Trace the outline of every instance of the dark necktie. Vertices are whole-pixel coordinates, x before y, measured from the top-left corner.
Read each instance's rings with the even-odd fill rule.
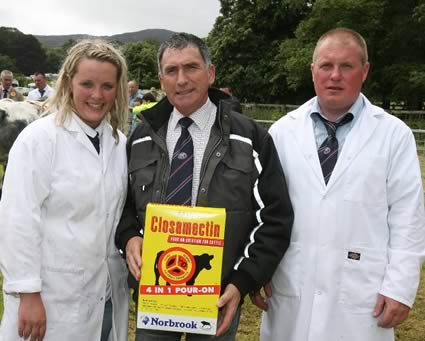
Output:
[[[193,163],[193,142],[190,134],[188,128],[193,122],[191,118],[185,117],[179,120],[179,124],[181,125],[181,134],[176,144],[172,158],[170,174],[168,181],[166,201],[167,203],[179,205],[191,205],[192,193]]]
[[[45,90],[43,89],[39,89],[40,97],[41,98],[42,98],[45,92]]]
[[[9,90],[5,89],[3,91],[3,98],[8,98],[8,91]]]
[[[99,155],[100,151],[100,144],[99,133],[97,132],[95,137],[92,137],[86,134],[89,139],[92,143],[96,150]]]
[[[337,128],[353,120],[353,116],[350,112],[338,123],[329,121],[324,118],[319,114],[316,113],[316,116],[320,118],[324,124],[327,130],[328,136],[318,149],[318,153],[324,179],[327,185],[337,161],[338,155],[338,141],[336,135]]]

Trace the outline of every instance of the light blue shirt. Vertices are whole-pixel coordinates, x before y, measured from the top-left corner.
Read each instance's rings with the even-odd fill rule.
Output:
[[[353,120],[350,122],[339,127],[336,132],[336,137],[338,141],[338,151],[340,152],[347,136],[355,124],[364,108],[365,104],[363,99],[360,95],[351,107],[346,114],[342,115],[336,122],[340,122],[347,113],[351,113],[353,116]],[[309,115],[311,116],[314,131],[317,148],[323,143],[328,136],[327,130],[324,123],[315,115],[312,113],[319,113],[322,117],[326,118],[322,113],[319,105],[317,96],[312,105],[311,111]]]
[[[128,101],[128,105],[129,107],[133,107],[134,105],[134,100],[137,98],[142,98],[143,96],[143,94],[141,90],[139,88],[134,95],[129,96]]]

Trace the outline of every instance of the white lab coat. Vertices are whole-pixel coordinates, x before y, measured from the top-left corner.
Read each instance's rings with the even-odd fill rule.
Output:
[[[18,292],[41,292],[47,316],[47,331],[44,341],[95,341],[100,340],[101,329],[105,303],[106,284],[109,275],[112,284],[113,320],[112,341],[127,340],[128,326],[128,306],[127,269],[114,244],[114,234],[123,208],[127,185],[127,167],[124,135],[120,132],[118,145],[114,142],[111,125],[105,124],[101,140],[102,152],[99,156],[90,141],[74,118],[68,119],[63,127],[57,126],[53,114],[32,123],[19,135],[10,152],[0,207],[0,264],[4,279],[4,314],[0,329],[0,340],[8,341],[21,340],[17,333],[17,313],[19,301]]]
[[[372,104],[362,95],[365,102],[365,107],[346,139],[329,183],[325,185],[318,157],[312,122],[309,114],[313,99],[278,121],[270,129],[284,170],[295,215],[290,247],[281,262],[272,279],[273,296],[268,302],[269,310],[262,315],[261,341],[394,341],[393,329],[379,328],[372,313],[379,293],[412,307],[416,294],[425,247],[425,232],[422,182],[413,134],[405,124]]]

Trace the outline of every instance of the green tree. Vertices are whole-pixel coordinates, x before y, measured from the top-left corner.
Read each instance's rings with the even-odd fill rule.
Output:
[[[0,54],[0,62],[1,68],[2,70],[6,69],[9,70],[13,72],[17,72],[18,70],[15,61],[10,57],[9,56]]]
[[[297,27],[294,38],[285,40],[280,43],[279,53],[275,57],[275,71],[276,77],[280,77],[286,79],[287,83],[287,90],[295,96],[298,103],[303,102],[314,95],[314,91],[311,78],[310,66],[312,61],[312,56],[315,44],[318,39],[323,33],[332,28],[340,26],[351,28],[361,33],[367,38],[376,28],[383,11],[383,0],[317,0],[312,7],[311,13]]]
[[[391,101],[404,102],[411,108],[421,108],[424,97],[425,81],[424,67],[425,57],[425,36],[417,33],[423,31],[425,27],[425,7],[424,0],[408,0],[401,2],[394,0],[318,0],[314,3],[310,15],[303,20],[296,29],[294,38],[281,41],[280,49],[275,61],[276,69],[276,75],[286,79],[289,90],[301,95],[303,101],[314,94],[311,85],[311,78],[309,69],[315,42],[326,31],[332,28],[341,26],[351,28],[362,34],[368,43],[369,59],[371,66],[368,78],[362,90],[375,101],[381,102],[384,107],[388,108]]]
[[[280,1],[274,0],[261,0],[257,1],[245,0],[221,0],[221,15],[217,18],[213,28],[208,37],[207,42],[211,49],[213,61],[217,68],[217,78],[216,85],[221,86],[231,86],[236,96],[244,100],[262,102],[268,102],[283,101],[285,94],[283,90],[285,86],[285,78],[276,77],[274,59],[279,50],[279,44],[282,40],[292,37],[295,29],[300,21],[309,13],[313,1],[289,0]]]
[[[18,70],[20,72],[27,75],[31,74],[37,70],[44,70],[47,57],[46,54],[38,40],[33,35],[27,35],[14,28],[0,27],[0,54],[9,56],[15,63]]]
[[[123,52],[127,62],[129,71],[129,78],[137,80],[141,88],[148,89],[152,87],[159,87],[159,82],[157,69],[156,54],[159,46],[158,42],[151,40],[144,40],[146,41],[126,44],[123,48]]]
[[[57,73],[59,70],[64,60],[66,53],[66,51],[62,48],[47,48],[46,51],[47,58],[46,65],[46,70],[49,72],[53,73]]]

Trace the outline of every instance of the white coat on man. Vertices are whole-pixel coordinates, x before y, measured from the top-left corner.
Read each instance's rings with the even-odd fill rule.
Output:
[[[270,130],[281,160],[295,214],[291,243],[272,279],[272,297],[268,299],[268,311],[263,313],[261,332],[261,341],[394,341],[394,329],[378,327],[378,317],[373,317],[374,309],[379,293],[411,307],[414,302],[420,276],[420,269],[425,253],[425,226],[422,182],[413,133],[404,123],[371,103],[361,94],[365,105],[356,122],[347,136],[330,180],[325,184],[318,156],[312,120],[310,116],[313,99],[309,101],[274,124]]]
[[[0,205],[0,265],[4,278],[3,289],[5,310],[0,329],[0,341],[22,340],[18,335],[18,321],[19,293],[41,292],[47,318],[45,341],[69,340],[88,341],[100,340],[108,276],[111,282],[113,310],[113,323],[110,341],[126,340],[128,331],[128,305],[127,270],[124,262],[114,244],[114,234],[123,208],[127,185],[127,169],[124,134],[119,133],[119,144],[112,136],[112,128],[106,121],[101,139],[102,151],[100,156],[72,114],[62,127],[55,122],[55,115],[49,115],[30,124],[18,137],[11,150]]]

